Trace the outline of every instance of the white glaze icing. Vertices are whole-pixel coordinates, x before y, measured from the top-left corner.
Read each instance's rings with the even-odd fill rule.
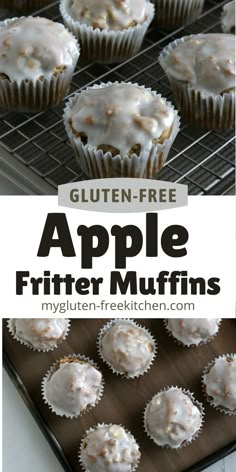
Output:
[[[171,52],[162,59],[165,70],[169,75],[179,80],[186,81],[197,90],[214,94],[220,94],[224,91],[235,87],[235,39],[233,35],[219,34],[198,34],[200,35],[190,36],[173,48]]]
[[[125,431],[123,427],[116,425],[98,425],[97,428],[87,434],[83,442],[81,452],[81,458],[84,465],[89,472],[130,472],[138,462],[140,457],[139,447],[132,435]]]
[[[158,393],[152,400],[148,406],[146,414],[146,427],[149,433],[157,444],[161,446],[167,445],[173,448],[178,448],[184,443],[190,441],[196,433],[200,430],[202,421],[201,417],[201,413],[198,407],[194,405],[191,399],[179,389],[173,387],[168,390]]]
[[[222,29],[224,33],[234,33],[235,31],[235,8],[236,2],[234,1],[232,1],[223,6],[223,12],[221,22],[222,20]]]
[[[50,79],[57,68],[72,67],[76,62],[79,55],[77,43],[74,37],[65,28],[62,24],[56,23],[48,19],[36,17],[29,17],[25,18],[20,18],[0,24],[0,72],[6,75],[10,80],[19,82],[25,79],[31,80],[34,82],[41,77]]]
[[[95,404],[99,397],[101,391],[102,381],[102,375],[96,368],[87,362],[75,362],[77,361],[69,362],[62,360],[59,364],[58,368],[49,376],[45,383],[45,395],[48,402],[58,414],[62,415],[77,416],[88,407]]]
[[[84,132],[88,138],[88,144],[95,146],[103,144],[112,146],[118,149],[121,155],[126,155],[131,148],[136,144],[141,145],[141,151],[145,150],[150,151],[154,139],[158,139],[163,133],[171,128],[175,117],[175,111],[160,97],[154,96],[148,91],[138,86],[130,84],[112,84],[114,85],[85,90],[80,93],[76,102],[71,111],[71,122],[73,130],[77,132]]]
[[[153,358],[154,348],[154,343],[148,332],[141,328],[125,321],[121,321],[116,323],[107,330],[101,339],[101,352],[105,360],[118,372],[123,373],[129,376],[139,375],[145,372]]]
[[[220,319],[167,319],[167,327],[174,337],[185,345],[188,346],[193,345],[197,345],[203,341],[204,342],[217,333],[219,329]]]
[[[236,410],[236,354],[231,361],[231,355],[222,358],[218,358],[210,369],[208,373],[203,376],[203,380],[206,387],[206,391],[207,395],[211,397],[212,403],[216,406],[221,406],[226,408],[230,410]]]
[[[45,350],[50,349],[57,346],[58,341],[63,339],[68,329],[69,324],[69,320],[65,319],[27,319],[21,318],[23,319],[11,319],[10,322],[12,329],[16,336],[18,340],[20,340],[31,346],[35,349],[41,350]]]
[[[94,28],[113,30],[122,30],[136,25],[137,24],[142,24],[147,18],[148,13],[147,0],[101,0],[97,1],[91,0],[71,0],[71,4],[69,8],[69,12],[72,18],[83,24],[85,24]]]

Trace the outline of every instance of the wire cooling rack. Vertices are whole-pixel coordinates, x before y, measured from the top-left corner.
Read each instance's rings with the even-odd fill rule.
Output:
[[[11,166],[20,165],[20,174],[23,178],[25,171],[29,179],[37,180],[37,189],[34,193],[55,193],[58,185],[69,182],[87,179],[78,167],[73,152],[66,135],[62,119],[64,103],[56,108],[34,115],[9,112],[0,109],[0,153],[4,150],[4,156],[11,158]],[[159,174],[158,179],[187,184],[191,195],[219,195],[225,193],[235,185],[235,159],[234,132],[230,130],[222,132],[201,130],[183,122],[181,129],[169,154],[167,163]],[[101,65],[90,63],[84,63],[80,61],[74,75],[70,94],[87,86],[102,81],[130,81],[144,85],[158,91],[165,97],[173,101],[172,93],[165,75],[158,63],[158,56],[163,47],[171,41],[184,35],[203,32],[221,32],[220,19],[222,7],[227,1],[207,0],[203,14],[196,22],[171,32],[167,32],[156,27],[151,27],[145,38],[141,52],[132,58],[119,65]],[[47,7],[35,13],[57,21],[62,21],[58,7],[58,2],[53,2]],[[41,181],[43,189],[39,190]],[[0,19],[4,19],[5,12]]]

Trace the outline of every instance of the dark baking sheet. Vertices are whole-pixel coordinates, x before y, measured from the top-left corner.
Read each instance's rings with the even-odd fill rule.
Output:
[[[81,439],[88,428],[100,421],[120,423],[133,432],[141,446],[142,456],[139,472],[199,472],[213,463],[236,449],[236,417],[231,417],[217,412],[206,403],[202,394],[200,382],[202,370],[206,364],[216,356],[225,353],[235,352],[236,326],[235,320],[224,320],[218,335],[211,343],[197,348],[189,349],[178,346],[167,334],[164,328],[162,320],[142,320],[142,324],[150,328],[158,343],[158,355],[152,368],[145,376],[135,380],[126,380],[112,374],[99,358],[96,349],[96,339],[98,331],[107,320],[73,319],[71,331],[66,341],[57,349],[48,353],[39,353],[31,351],[14,340],[8,332],[5,321],[3,325],[3,337],[4,365],[37,422],[48,440],[66,472],[79,472],[81,468],[77,461],[77,453]],[[105,391],[101,402],[90,412],[79,419],[71,420],[58,417],[51,412],[42,400],[40,390],[41,379],[50,366],[56,359],[73,352],[85,354],[95,360],[101,368],[105,379]],[[188,388],[195,393],[198,400],[203,401],[206,411],[206,419],[203,431],[197,440],[189,446],[178,451],[165,450],[156,446],[144,433],[142,424],[143,410],[146,404],[157,391],[168,385],[172,384]]]

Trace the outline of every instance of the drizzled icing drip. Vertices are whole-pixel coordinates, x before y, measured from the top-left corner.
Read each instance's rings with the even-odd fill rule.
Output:
[[[192,344],[197,345],[203,341],[205,341],[209,338],[217,333],[219,328],[220,319],[167,319],[167,326],[168,330],[172,333],[174,337],[188,347]]]
[[[99,425],[97,428],[87,434],[82,444],[81,457],[83,463],[88,470],[92,472],[102,472],[106,471],[113,472],[130,472],[137,463],[140,457],[139,448],[134,438],[119,425]]]
[[[205,374],[203,379],[206,387],[206,392],[211,398],[215,406],[220,406],[228,408],[230,410],[236,410],[236,355],[232,356],[231,355],[216,359],[214,365],[210,368],[209,373]]]
[[[62,360],[57,368],[45,383],[45,393],[47,400],[59,414],[78,415],[82,412],[89,406],[94,404],[97,400],[100,394],[102,378],[101,373],[94,367],[87,362],[66,361]]]
[[[90,0],[71,0],[69,10],[69,12],[73,19],[78,21],[83,24],[85,24],[94,28],[113,30],[122,30],[142,23],[146,20],[148,9],[146,0],[102,0],[98,1]]]
[[[224,32],[225,33],[235,33],[235,8],[236,2],[234,1],[232,1],[223,6],[222,23],[222,29]]]
[[[154,346],[150,335],[137,326],[126,323],[126,322],[121,321],[116,323],[107,330],[101,340],[101,350],[103,355],[107,362],[109,362],[116,371],[130,375],[136,375],[144,372],[148,367],[153,357]]]
[[[57,345],[57,342],[62,339],[65,335],[67,331],[68,327],[68,320],[64,319],[40,319],[42,318],[34,319],[26,319],[12,319],[11,322],[13,331],[18,339],[23,342],[27,343],[34,348],[43,350],[45,349],[49,349]]]
[[[130,84],[115,84],[107,87],[89,89],[81,92],[74,106],[71,110],[71,125],[74,133],[84,133],[87,137],[88,144],[95,146],[104,145],[108,145],[118,149],[121,155],[125,155],[134,145],[139,144],[142,151],[150,149],[154,140],[160,138],[163,133],[171,128],[175,117],[175,112],[160,96],[154,96],[148,91],[138,86]]]
[[[52,74],[56,72],[61,72],[64,68],[72,66],[79,55],[76,41],[72,35],[67,31],[63,25],[41,17],[27,17],[8,21],[0,27],[0,74],[4,74],[9,80],[19,82],[25,79],[35,81],[40,78],[51,78]]]

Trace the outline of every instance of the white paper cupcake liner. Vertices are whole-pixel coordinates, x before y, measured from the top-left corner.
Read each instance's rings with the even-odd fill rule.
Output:
[[[202,431],[203,426],[204,422],[205,412],[203,405],[197,400],[196,399],[192,392],[186,389],[176,386],[171,385],[173,386],[170,387],[168,386],[164,388],[158,392],[153,396],[151,400],[146,406],[144,411],[143,422],[144,429],[148,437],[158,446],[165,449],[178,450],[191,444],[194,440],[198,438],[198,437]],[[156,441],[154,437],[150,434],[147,425],[147,417],[149,406],[154,398],[155,398],[157,394],[171,390],[178,390],[189,397],[192,402],[199,410],[201,414],[201,423],[200,427],[192,437],[190,440],[186,441],[183,442],[180,446],[176,448],[172,448],[171,446],[167,445],[159,445]]]
[[[89,144],[83,145],[80,139],[73,134],[70,124],[70,113],[77,100],[78,93],[69,99],[64,110],[64,122],[66,131],[71,144],[73,148],[79,165],[84,172],[91,178],[127,177],[144,178],[154,178],[162,168],[167,158],[170,149],[178,133],[180,126],[180,119],[177,112],[171,103],[162,98],[166,104],[173,109],[175,116],[170,136],[163,144],[152,144],[151,149],[142,151],[139,156],[135,154],[122,156],[120,155],[112,156],[111,152],[104,153],[102,150],[97,150],[96,147]],[[102,88],[125,83],[123,82],[107,83],[97,84],[91,87],[85,88],[88,90]],[[150,92],[154,96],[161,97],[158,93],[142,86],[129,82],[127,84],[135,85]]]
[[[100,372],[101,372],[99,368],[95,362],[89,358],[83,355],[77,354],[71,354],[73,355],[68,355],[61,358],[54,363],[47,372],[43,378],[42,382],[41,387],[42,396],[44,401],[48,406],[52,412],[61,417],[65,417],[69,419],[74,419],[79,418],[90,411],[98,404],[101,399],[103,395],[104,389],[104,380],[102,375],[101,385],[97,396],[96,401],[87,406],[87,408],[82,411],[77,415],[69,414],[60,410],[56,408],[48,401],[45,389],[46,383],[49,378],[57,369],[59,362],[65,359],[78,359],[89,364]]]
[[[171,43],[164,48],[159,57],[159,61],[168,78],[175,97],[176,103],[181,115],[186,121],[191,123],[196,126],[207,129],[230,129],[235,127],[235,101],[236,93],[226,93],[222,95],[216,95],[208,93],[204,91],[195,90],[190,84],[176,79],[172,76],[170,71],[165,62],[167,56],[180,44],[184,42],[192,36],[187,36],[176,40]]]
[[[124,378],[129,379],[134,379],[140,377],[149,371],[155,360],[157,353],[157,345],[156,341],[148,329],[134,321],[135,320],[120,318],[122,319],[115,319],[109,322],[103,326],[99,332],[97,340],[97,348],[99,356],[106,365],[111,369],[113,373]],[[149,362],[146,368],[139,372],[135,374],[127,374],[123,372],[116,370],[113,366],[104,356],[102,350],[102,339],[106,332],[115,325],[116,325],[122,322],[130,326],[134,326],[142,331],[146,334],[153,346],[153,350],[152,357]]]
[[[120,62],[133,56],[140,50],[146,32],[154,16],[154,5],[150,2],[147,3],[147,18],[145,22],[134,27],[119,31],[101,30],[97,28],[96,29],[76,21],[70,16],[69,9],[71,0],[61,0],[60,5],[60,12],[66,25],[74,34],[79,40],[81,44],[81,53],[84,58],[101,63],[109,63]]]
[[[234,34],[236,33],[235,20],[235,10],[233,14],[234,15],[230,15],[231,11],[231,9],[227,11],[227,6],[232,3],[234,2],[232,1],[231,3],[230,1],[224,5],[223,8],[221,16],[221,28],[223,32],[223,33],[230,34]]]
[[[216,410],[227,415],[232,416],[236,415],[236,409],[234,410],[230,410],[222,405],[217,405],[214,403],[214,399],[207,394],[205,381],[204,378],[206,374],[208,374],[211,368],[216,363],[214,362],[218,359],[226,359],[227,357],[231,357],[235,358],[236,354],[230,353],[232,354],[227,354],[219,356],[215,358],[210,362],[208,364],[203,371],[202,378],[202,388],[204,396],[208,403]]]
[[[99,423],[93,427],[89,428],[86,432],[84,436],[81,441],[80,448],[78,454],[78,459],[83,471],[86,472],[90,472],[86,467],[82,459],[81,455],[83,444],[84,441],[87,435],[95,431],[99,428],[106,427],[110,427],[114,425],[113,423],[108,424],[104,423]],[[139,444],[131,432],[122,425],[120,423],[118,426],[122,427],[125,430],[126,434],[130,436],[135,442],[138,446],[140,451],[140,449]],[[140,458],[135,465],[130,469],[130,472],[135,472],[139,466],[140,460]]]
[[[205,340],[203,340],[197,344],[193,344],[187,345],[182,342],[176,338],[169,328],[168,325],[168,319],[163,319],[163,322],[166,330],[169,336],[170,337],[171,337],[173,341],[181,347],[190,348],[197,348],[203,345],[210,343],[218,334],[222,323],[222,319],[220,319],[217,332],[204,341]]]
[[[69,333],[71,325],[70,324],[70,320],[68,319],[64,319],[67,321],[67,325],[66,330],[63,336],[59,339],[55,345],[47,349],[43,349],[35,348],[33,345],[22,339],[17,336],[14,330],[14,318],[12,318],[7,320],[7,326],[10,333],[15,340],[19,342],[23,345],[27,347],[36,352],[48,352],[57,349],[60,344],[65,340]]]
[[[49,5],[49,4],[48,0],[0,0],[0,8],[6,8],[10,10],[15,10],[22,13],[26,13],[31,12],[33,11]]]
[[[197,19],[200,15],[202,11],[204,4],[204,0],[155,0],[156,8],[157,26],[169,28],[176,28],[187,24]]]
[[[34,81],[25,79],[20,81],[11,81],[8,79],[0,79],[0,107],[6,108],[14,111],[36,113],[57,105],[62,102],[70,89],[72,78],[80,53],[80,48],[76,38],[74,38],[75,44],[73,63],[70,67],[68,65],[65,70],[57,73],[57,75],[53,75],[53,70],[50,78],[38,79]],[[0,22],[0,26],[7,25],[18,18],[13,18]]]

